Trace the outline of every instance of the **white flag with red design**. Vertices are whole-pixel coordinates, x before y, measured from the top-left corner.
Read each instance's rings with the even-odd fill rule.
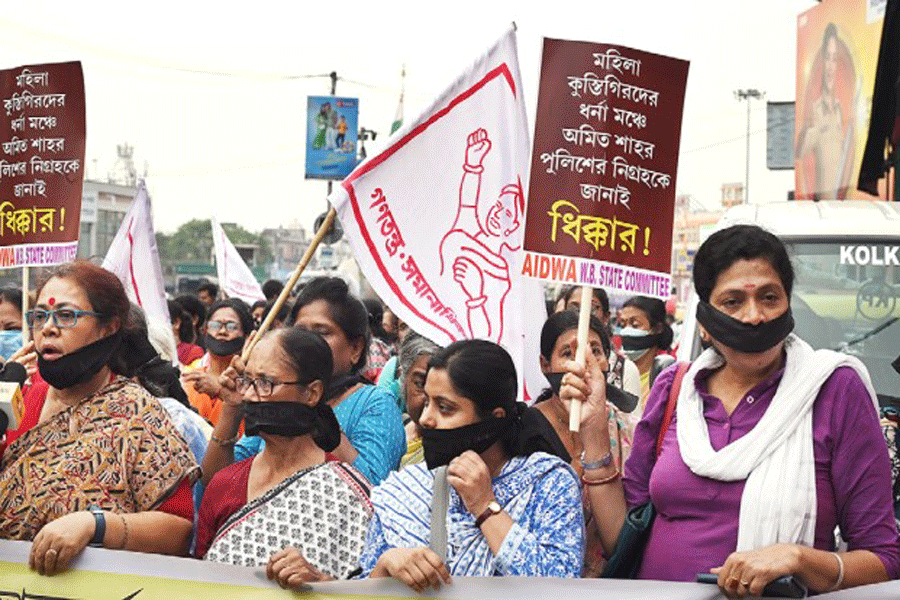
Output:
[[[130,301],[142,307],[148,320],[167,325],[170,321],[152,218],[151,200],[142,180],[131,206],[110,246],[102,266],[116,275],[122,283]]]
[[[364,276],[392,311],[415,331],[443,345],[459,339],[478,338],[499,342],[510,352],[520,373],[525,373],[524,397],[533,399],[546,384],[538,367],[539,335],[546,313],[539,283],[521,278],[521,249],[524,227],[524,193],[530,150],[514,30],[510,30],[445,91],[419,118],[404,124],[384,151],[358,166],[330,197]]]
[[[228,298],[238,298],[251,305],[255,302],[266,299],[259,283],[232,243],[215,217],[212,217],[211,222],[219,285]]]

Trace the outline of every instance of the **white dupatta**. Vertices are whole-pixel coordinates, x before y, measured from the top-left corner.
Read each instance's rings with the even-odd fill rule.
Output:
[[[867,370],[857,358],[829,350],[815,350],[793,333],[785,341],[786,358],[784,373],[774,397],[764,415],[751,431],[717,451],[712,449],[703,403],[693,383],[700,369],[714,369],[722,364],[722,358],[711,348],[702,353],[687,371],[677,404],[677,436],[682,459],[695,475],[723,481],[746,480],[740,507],[737,551],[747,551],[778,543],[796,543],[812,547],[814,542],[817,504],[813,447],[812,408],[820,389],[837,367],[846,366],[853,368],[863,381],[877,410],[878,401]]]

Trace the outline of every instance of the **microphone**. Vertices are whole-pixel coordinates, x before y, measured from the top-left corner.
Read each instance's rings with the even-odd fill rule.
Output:
[[[0,366],[0,432],[18,428],[20,422],[24,413],[24,402],[21,389],[28,377],[25,367],[17,362],[9,361]]]

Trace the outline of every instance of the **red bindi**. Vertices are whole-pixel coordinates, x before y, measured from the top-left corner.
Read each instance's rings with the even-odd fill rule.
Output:
[[[51,297],[48,301],[48,304],[51,306],[55,305],[55,298]]]

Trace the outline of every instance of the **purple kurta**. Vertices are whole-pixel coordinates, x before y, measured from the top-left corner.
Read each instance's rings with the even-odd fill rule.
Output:
[[[657,511],[639,575],[641,579],[694,581],[697,574],[721,565],[736,548],[740,505],[745,481],[723,482],[694,475],[681,459],[674,416],[666,433],[659,458],[655,459],[655,444],[676,369],[675,365],[659,375],[648,398],[644,416],[636,428],[631,454],[625,465],[623,480],[629,508],[652,499]],[[815,548],[833,551],[833,530],[838,523],[850,549],[870,550],[881,559],[890,578],[897,578],[900,571],[900,541],[893,512],[890,463],[877,415],[862,381],[851,367],[839,367],[822,386],[813,408],[813,428],[817,509]],[[707,380],[712,371],[700,371],[694,382],[704,404],[712,447],[717,450],[748,433],[759,421],[771,403],[783,374],[783,369],[748,392],[729,417],[719,399],[707,393]]]

